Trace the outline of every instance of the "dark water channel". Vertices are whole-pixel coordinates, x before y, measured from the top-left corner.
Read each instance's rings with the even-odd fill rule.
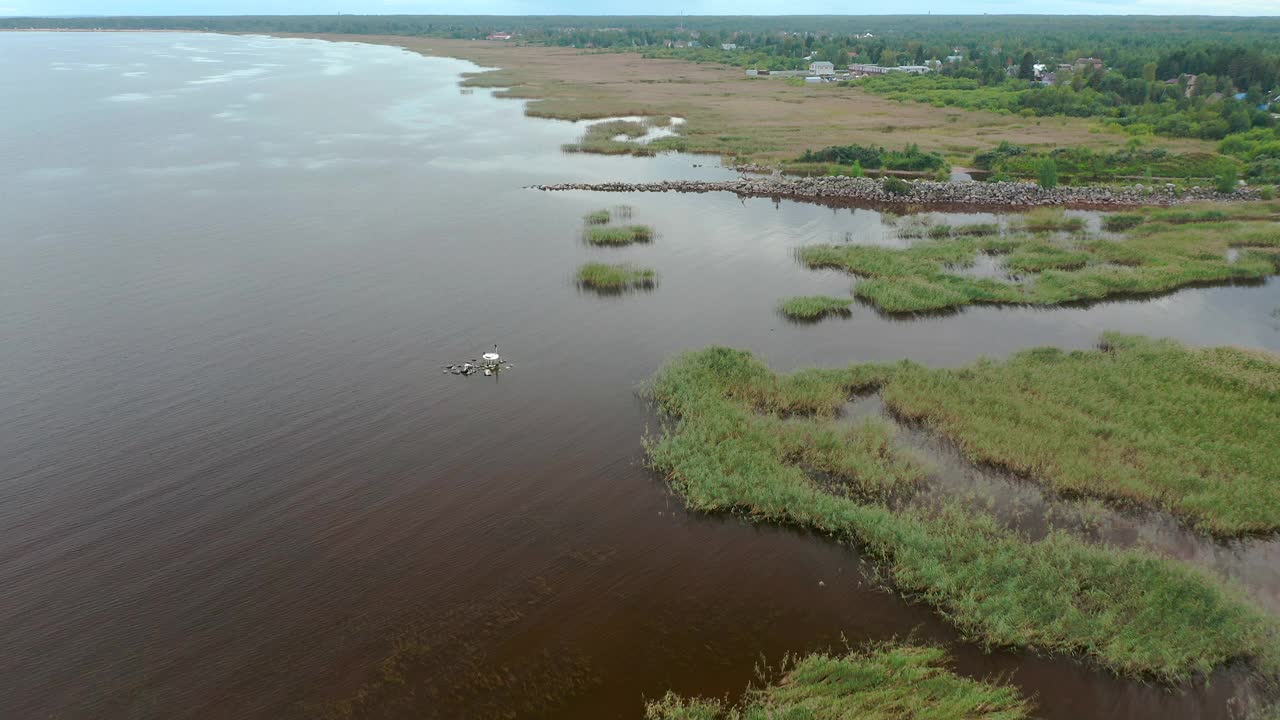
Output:
[[[1044,717],[1225,718],[1248,691],[1239,673],[1225,670],[1207,689],[1171,690],[1116,679],[1081,663],[982,650],[960,641],[934,614],[875,587],[851,550],[793,531],[686,513],[642,463],[640,437],[658,426],[633,390],[674,353],[716,342],[751,349],[779,369],[904,358],[948,367],[1041,344],[1084,349],[1106,329],[1280,350],[1280,283],[1187,290],[1160,298],[1065,309],[975,308],[948,317],[886,318],[867,308],[815,325],[789,324],[773,310],[785,295],[848,292],[848,276],[799,268],[791,253],[808,242],[893,242],[900,222],[871,209],[833,209],[720,195],[604,195],[526,191],[530,183],[731,177],[714,163],[685,157],[611,158],[560,154],[582,127],[522,117],[522,105],[456,87],[468,63],[419,57],[390,48],[248,37],[21,33],[0,36],[0,217],[0,716],[19,718],[271,718],[308,714],[375,681],[383,658],[400,661],[406,685],[376,691],[402,717],[639,717],[643,700],[665,690],[720,695],[742,689],[760,658],[907,633],[952,644],[963,674],[1004,673],[1039,699]],[[583,214],[624,202],[659,234],[653,243],[614,251],[587,247],[579,239]],[[654,291],[604,298],[577,290],[572,272],[586,260],[629,261],[657,269]],[[474,357],[496,342],[515,367],[495,378],[442,375],[441,365]],[[1203,564],[1274,594],[1274,548],[1256,560]],[[1236,552],[1198,544],[1187,558]],[[949,224],[989,220],[952,215]]]

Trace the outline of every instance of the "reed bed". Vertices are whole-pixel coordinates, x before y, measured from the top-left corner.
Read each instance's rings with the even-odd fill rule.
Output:
[[[992,517],[947,506],[939,510],[895,510],[875,499],[912,486],[920,470],[892,445],[844,443],[842,451],[872,470],[859,473],[861,492],[833,492],[806,473],[805,456],[778,432],[788,417],[807,413],[814,424],[826,421],[852,393],[883,387],[885,399],[909,409],[909,400],[923,394],[894,388],[932,387],[929,372],[914,365],[855,365],[843,370],[810,370],[786,376],[776,375],[748,353],[719,346],[678,356],[657,375],[648,391],[673,422],[644,444],[651,466],[663,473],[691,510],[738,513],[755,520],[791,524],[861,546],[891,586],[934,607],[966,636],[983,644],[1086,657],[1120,675],[1176,682],[1235,661],[1251,661],[1267,676],[1280,676],[1280,630],[1275,622],[1218,581],[1189,566],[1143,551],[1094,546],[1058,530],[1035,542],[1002,526]],[[1064,426],[1122,465],[1130,455],[1084,421],[1050,427],[1034,447],[1040,452],[1055,441],[1066,446]],[[1224,375],[1241,388],[1260,381],[1236,360],[1224,361],[1220,350],[1209,356],[1223,362]],[[1013,437],[1031,437],[1030,425],[998,427]],[[1042,401],[1044,419],[1071,414]],[[1137,430],[1144,423],[1142,414],[1121,414]],[[1015,452],[1013,441],[989,438],[996,446]],[[1172,402],[1148,400],[1145,406],[1169,410]],[[1071,456],[1084,467],[1095,455],[1084,453]],[[1209,418],[1224,419],[1221,406]],[[1109,438],[1125,438],[1113,429]]]
[[[739,706],[728,706],[719,700],[685,699],[669,691],[662,699],[646,704],[645,720],[759,720],[788,718],[882,720],[1022,720],[1032,716],[1032,704],[1014,687],[1001,681],[980,681],[958,676],[948,668],[949,660],[944,650],[936,646],[879,644],[843,655],[813,654],[791,661],[784,661],[777,680],[761,687],[748,689]]]
[[[1280,453],[1280,357],[1231,348],[1191,349],[1172,342],[1107,334],[1099,351],[1065,353],[1047,347],[1020,353],[1004,363],[982,363],[960,371],[905,369],[883,388],[884,401],[898,414],[918,421],[954,440],[971,461],[998,465],[1063,494],[1092,496],[1127,504],[1164,509],[1202,531],[1223,537],[1280,531],[1280,485],[1275,482]]]

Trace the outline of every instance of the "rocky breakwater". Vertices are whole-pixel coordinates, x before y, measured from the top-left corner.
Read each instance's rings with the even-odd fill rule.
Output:
[[[1231,193],[1219,193],[1211,188],[1178,189],[1171,185],[1093,186],[1042,188],[1035,184],[1014,182],[943,182],[922,180],[898,183],[896,188],[887,189],[882,181],[869,178],[830,177],[790,178],[775,177],[755,178],[744,177],[735,180],[717,181],[676,180],[646,183],[607,182],[601,183],[569,183],[532,186],[537,189],[549,191],[582,190],[606,192],[683,192],[688,193],[731,192],[743,197],[772,197],[823,203],[857,203],[991,207],[1021,207],[1054,206],[1104,208],[1167,205],[1196,200],[1245,200],[1258,198],[1256,191],[1241,188]]]

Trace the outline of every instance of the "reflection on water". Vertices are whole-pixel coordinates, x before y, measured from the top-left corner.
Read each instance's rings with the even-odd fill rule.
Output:
[[[0,705],[15,717],[277,717],[347,696],[378,678],[378,662],[412,646],[416,628],[468,641],[406,663],[410,687],[441,690],[434,717],[489,711],[473,679],[498,676],[511,707],[563,717],[638,716],[641,698],[667,690],[715,695],[742,689],[759,657],[911,632],[954,644],[961,673],[1006,672],[1040,699],[1046,717],[1223,717],[1240,680],[1228,671],[1210,687],[1183,694],[1114,679],[1074,662],[983,651],[962,642],[931,613],[875,587],[852,551],[796,532],[686,514],[642,463],[639,439],[658,424],[633,389],[674,353],[716,342],[754,350],[779,369],[902,358],[948,367],[1041,344],[1089,348],[1104,329],[1280,350],[1280,283],[1187,290],[1152,300],[1060,309],[969,308],[948,317],[885,318],[863,307],[816,325],[787,324],[774,311],[781,297],[849,292],[849,276],[799,267],[791,253],[806,242],[901,242],[900,220],[869,209],[837,209],[724,195],[639,194],[624,200],[660,234],[659,243],[610,250],[608,260],[655,268],[660,291],[613,299],[580,292],[567,276],[600,253],[579,241],[584,214],[619,202],[617,195],[528,191],[532,183],[737,177],[703,158],[561,155],[582,126],[523,117],[520,103],[457,93],[457,75],[475,66],[381,47],[248,37],[20,33],[0,37],[0,93],[16,111],[0,113],[0,336]],[[466,382],[439,369],[497,344],[520,363],[495,381]],[[1003,221],[991,215],[945,216],[950,225]],[[440,679],[450,660],[476,671]]]

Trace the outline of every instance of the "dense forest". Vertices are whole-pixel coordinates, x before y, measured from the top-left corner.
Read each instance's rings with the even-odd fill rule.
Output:
[[[179,29],[224,32],[356,33],[481,38],[497,31],[514,35],[508,42],[575,47],[594,52],[637,51],[652,57],[670,57],[770,70],[804,69],[813,60],[830,61],[840,70],[851,63],[931,66],[928,74],[892,73],[845,81],[898,100],[1033,116],[1063,115],[1098,118],[1138,138],[1151,134],[1222,141],[1221,151],[1240,160],[1246,178],[1271,182],[1280,180],[1280,139],[1275,122],[1280,109],[1280,18],[1117,16],[799,16],[746,17],[720,16],[357,16],[0,18],[0,28]]]

